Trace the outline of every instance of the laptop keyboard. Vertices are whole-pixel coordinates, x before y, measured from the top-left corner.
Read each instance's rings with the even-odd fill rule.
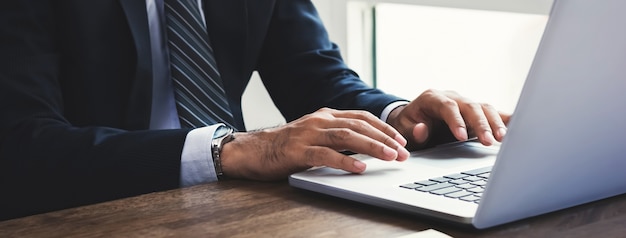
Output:
[[[400,185],[401,188],[410,189],[420,192],[443,196],[453,199],[457,199],[469,202],[479,203],[491,171],[492,166],[471,170],[455,174],[446,175],[442,177],[434,178],[427,180],[414,182]]]

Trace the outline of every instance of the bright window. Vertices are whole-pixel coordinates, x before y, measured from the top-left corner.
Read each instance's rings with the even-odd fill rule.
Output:
[[[410,99],[429,88],[454,90],[477,101],[488,102],[503,110],[512,112],[529,69],[547,20],[547,15],[441,7],[385,3],[375,4],[375,46],[374,55],[375,79],[374,84],[379,88],[396,95]]]

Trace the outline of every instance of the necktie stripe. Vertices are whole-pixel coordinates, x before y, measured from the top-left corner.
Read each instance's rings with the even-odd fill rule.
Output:
[[[224,92],[225,91],[214,88],[208,88],[207,87],[211,87],[210,86],[207,81],[204,81],[200,82],[189,82],[195,86],[196,91],[188,90],[184,90],[190,93],[200,92],[210,99],[214,99],[209,95],[212,94],[212,95],[219,94],[224,94]],[[173,66],[179,71],[178,73],[182,74],[184,79],[186,76],[187,78],[197,76],[199,76],[199,74],[191,72],[195,75],[185,75],[185,71],[178,68],[178,66]],[[227,103],[224,98],[218,98],[221,99],[221,103]],[[202,88],[206,88],[207,88],[209,93],[202,89]],[[179,82],[178,78],[176,76],[175,81],[175,82]],[[182,87],[185,84],[177,84]],[[198,83],[204,84],[202,85],[198,85]]]
[[[213,66],[210,65],[206,66],[214,71],[212,72],[206,71],[196,62],[191,62],[195,65],[192,66],[188,64],[190,63],[187,63],[193,59],[189,55],[183,54],[178,54],[172,53],[172,57],[174,57],[180,64],[184,64],[185,68],[187,69],[195,67],[201,67],[196,71],[202,72],[203,75],[211,79],[211,82],[216,89],[222,89],[221,87],[213,78],[219,77],[219,75],[216,70]],[[220,90],[221,93],[224,93],[224,90]],[[179,66],[178,70],[182,70]]]
[[[211,57],[209,52],[212,52],[212,49],[208,46],[207,42],[200,40],[202,39],[200,34],[198,34],[193,38],[189,38],[185,36],[192,34],[192,33],[186,30],[178,28],[174,25],[170,25],[167,29],[174,33],[177,37],[172,38],[172,41],[176,42],[177,40],[183,42],[178,42],[178,45],[182,46],[185,45],[189,45],[194,51],[203,50],[203,52],[197,54],[205,54],[213,60],[215,60]]]
[[[221,109],[228,112],[230,111],[221,105],[227,104],[225,98],[219,97],[211,97],[209,93],[202,89],[202,87],[195,82],[189,82],[189,84],[182,84],[180,80],[176,80],[178,78],[173,78],[175,79],[175,84],[178,90],[184,94],[188,94],[192,97],[196,99],[196,104],[203,104],[199,96],[203,96],[203,99],[209,100]],[[214,89],[209,88],[207,90],[214,94],[219,93]]]
[[[192,62],[197,65],[198,69],[199,70],[207,75],[211,79],[219,77],[219,73],[213,64],[209,64],[209,60],[213,61],[215,60],[211,57],[204,59],[203,57],[202,61],[207,65],[198,65],[203,62],[194,62],[193,57],[195,55],[201,55],[204,53],[198,51],[192,47],[188,43],[181,39],[171,39],[171,45],[178,50],[172,52],[172,56],[173,55],[181,58],[176,59],[182,62]],[[222,85],[217,85],[218,83],[213,80],[212,81],[218,86],[214,86],[217,88],[222,89]],[[210,71],[205,71],[204,68],[210,69]],[[196,54],[184,53],[186,52],[192,52]]]
[[[202,47],[195,47],[192,49],[197,50],[199,49],[202,50],[206,49],[212,53],[212,49],[205,38],[208,35],[204,27],[200,22],[196,21],[192,24],[188,22],[185,18],[196,18],[189,14],[185,15],[177,14],[177,18],[172,18],[170,23],[168,25],[171,30],[179,35],[178,39],[189,40],[193,40],[193,45],[197,46],[202,44]],[[206,51],[202,53],[212,58],[212,54]],[[191,37],[181,37],[181,35],[194,35]],[[179,18],[183,18],[182,21],[178,19]],[[176,13],[175,11],[172,13]]]
[[[229,107],[219,72],[217,69],[212,49],[210,45],[207,32],[196,3],[190,0],[164,0],[167,26],[167,33],[170,49],[171,76],[174,83],[176,103],[181,126],[195,128],[221,122],[233,126],[233,117]]]
[[[184,25],[192,26],[196,30],[203,31],[201,32],[206,32],[204,23],[200,19],[199,17],[196,17],[200,10],[195,3],[191,3],[188,1],[183,1],[178,8],[173,7],[170,5],[166,5],[172,13],[177,15],[177,19],[179,19],[187,23]],[[190,19],[194,23],[189,23]]]
[[[228,118],[232,118],[232,114],[223,113],[227,111],[206,110],[205,104],[199,104],[193,103],[194,100],[184,96],[182,96],[177,100],[178,105],[187,116],[181,117],[190,121],[201,121],[200,125],[204,126],[210,124],[204,121],[203,118],[208,118],[218,119],[220,120],[215,120],[209,122],[214,123],[219,121],[226,122],[228,121]]]
[[[196,96],[197,95],[201,94],[208,95],[204,92],[199,90],[196,91],[195,88],[191,89],[183,85],[179,84],[178,83],[179,88],[179,92],[182,92],[181,97],[185,97],[187,99],[186,101],[190,102],[190,103],[198,105],[202,105],[202,106],[205,110],[210,111],[209,107],[202,103],[201,99]],[[212,97],[208,97],[207,99],[218,106],[222,111],[229,112],[226,108],[223,108],[220,104],[220,102],[218,102]]]
[[[206,42],[198,42],[202,38],[194,39],[188,39],[186,32],[181,31],[171,27],[167,29],[177,37],[170,37],[170,42],[180,48],[185,50],[179,53],[191,54],[192,53],[198,55],[204,55],[208,57],[201,59],[209,65],[209,60],[214,61],[214,58],[210,56],[212,51],[209,51]]]
[[[219,121],[223,121],[229,117],[233,116],[229,114],[219,114],[211,110],[203,110],[206,109],[202,104],[195,104],[190,102],[194,100],[187,98],[183,98],[179,100],[180,105],[178,105],[188,112],[188,115],[192,116],[196,120],[203,121],[202,118],[216,118],[221,120]],[[206,122],[201,125],[208,125]],[[184,118],[189,118],[188,116]]]
[[[207,45],[207,42],[202,40],[203,34],[205,38],[207,34],[206,32],[202,32],[200,33],[196,31],[191,31],[187,29],[184,29],[184,25],[179,26],[175,24],[175,22],[169,26],[169,30],[177,34],[179,38],[173,38],[175,39],[188,40],[187,44],[189,44],[195,46],[201,46],[201,48],[194,48],[194,50],[204,50],[203,54],[208,52],[213,50]],[[191,36],[195,38],[190,38],[187,36]]]

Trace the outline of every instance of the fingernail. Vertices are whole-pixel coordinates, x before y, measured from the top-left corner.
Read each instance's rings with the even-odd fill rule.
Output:
[[[487,131],[484,132],[484,137],[487,141],[485,142],[489,143],[486,145],[490,145],[492,144],[496,141],[492,133],[493,132]]]
[[[499,136],[502,140],[505,135],[506,135],[507,131],[505,128],[501,128],[498,130]]]
[[[355,160],[353,164],[353,166],[359,170],[361,172],[365,170],[366,166],[366,164],[358,160]]]
[[[398,142],[399,142],[401,146],[405,146],[408,142],[402,135],[398,134],[397,134],[394,139]]]
[[[398,155],[398,153],[397,151],[385,146],[383,150],[383,152],[386,157],[387,158],[396,159]]]
[[[410,156],[410,155],[409,151],[405,148],[403,147],[399,147],[397,151],[398,155],[397,159],[400,160],[404,160]]]
[[[459,135],[461,140],[467,140],[468,138],[468,136],[466,128],[462,127],[458,127],[456,135],[457,133],[458,137]]]

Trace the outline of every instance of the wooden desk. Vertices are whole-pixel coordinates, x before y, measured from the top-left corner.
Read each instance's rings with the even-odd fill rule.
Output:
[[[94,236],[135,237],[171,236],[180,237],[397,237],[432,228],[455,237],[626,237],[626,196],[620,196],[482,231],[477,231],[451,226],[426,219],[413,217],[374,207],[290,187],[286,182],[270,183],[243,181],[227,181],[155,193],[98,204],[0,222],[0,237],[90,237]]]

